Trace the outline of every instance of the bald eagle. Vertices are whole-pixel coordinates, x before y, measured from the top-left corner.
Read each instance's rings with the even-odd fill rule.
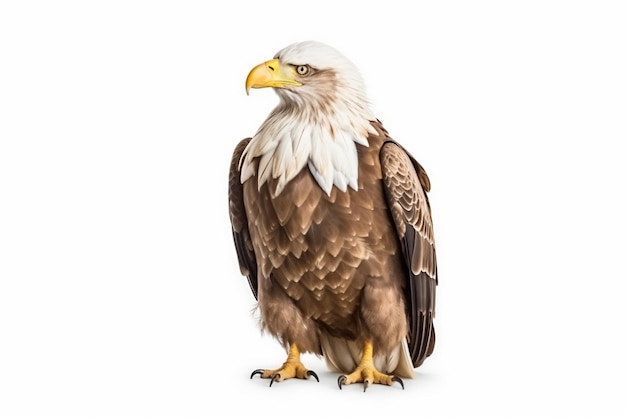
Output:
[[[393,385],[396,381],[404,388],[402,377],[412,378],[414,370],[433,352],[435,337],[433,324],[437,270],[431,211],[427,193],[430,189],[430,181],[423,167],[397,142],[391,138],[369,107],[363,80],[356,67],[336,49],[318,42],[308,41],[292,44],[279,51],[272,59],[253,68],[246,79],[246,89],[272,87],[280,101],[252,138],[243,139],[234,149],[229,176],[229,209],[235,246],[241,271],[248,279],[253,295],[257,299],[262,329],[275,337],[286,348],[287,360],[277,369],[257,369],[251,374],[271,379],[270,384],[292,378],[319,379],[315,372],[307,369],[300,360],[300,354],[306,352],[323,356],[330,370],[340,373],[338,387],[355,383]]]

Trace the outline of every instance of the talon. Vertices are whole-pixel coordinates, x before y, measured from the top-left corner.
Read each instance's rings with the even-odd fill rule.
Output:
[[[272,378],[270,382],[270,386],[269,384],[270,388],[274,382],[279,380],[280,378],[280,374],[278,373],[276,374],[272,377]]]
[[[381,372],[374,366],[373,359],[373,345],[371,341],[366,341],[364,345],[362,356],[360,362],[352,372],[346,375],[343,375],[338,378],[338,385],[340,389],[345,385],[357,383],[363,383],[363,392],[366,392],[368,388],[375,384],[378,384],[390,386],[394,385],[394,382],[398,382],[404,391],[404,381],[399,377]]]
[[[403,381],[400,377],[394,376],[393,375],[391,380],[394,382],[398,382],[401,385],[403,390],[404,390],[404,385]]]
[[[263,374],[265,370],[263,369],[255,369],[257,370],[253,371],[250,377],[250,379],[252,379],[254,375],[258,374],[262,375]]]
[[[318,382],[319,382],[319,378],[317,374],[314,371],[308,370],[306,374],[306,375],[310,377],[311,376],[313,376],[317,381]]]

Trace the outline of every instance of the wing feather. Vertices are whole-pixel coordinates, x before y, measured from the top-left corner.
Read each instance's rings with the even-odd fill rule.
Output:
[[[246,212],[243,200],[243,187],[240,180],[240,160],[243,153],[251,138],[248,138],[241,141],[234,150],[230,166],[229,177],[229,211],[232,228],[232,232],[240,268],[242,274],[247,276],[249,284],[255,299],[258,299],[258,286],[256,257],[253,248],[249,232]]]
[[[380,155],[385,193],[387,200],[401,245],[407,272],[407,284],[405,288],[409,320],[409,328],[408,343],[412,361],[415,367],[419,366],[433,350],[435,340],[433,322],[435,310],[435,291],[437,283],[437,271],[435,245],[430,207],[426,193],[430,188],[430,182],[424,169],[396,142],[388,141],[381,149]]]

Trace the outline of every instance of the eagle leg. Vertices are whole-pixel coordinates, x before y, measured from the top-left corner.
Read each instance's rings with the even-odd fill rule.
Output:
[[[258,369],[252,372],[250,378],[252,379],[255,375],[259,374],[261,378],[271,378],[270,388],[274,382],[280,382],[287,379],[293,378],[308,379],[312,376],[319,382],[319,377],[315,372],[307,369],[300,360],[300,351],[294,343],[290,347],[287,359],[280,368],[273,370]]]
[[[355,383],[364,383],[364,392],[372,384],[393,385],[394,382],[398,382],[404,390],[404,384],[401,378],[394,375],[389,375],[382,373],[376,369],[373,360],[373,343],[369,340],[365,342],[362,356],[360,362],[354,371],[347,375],[341,375],[338,379],[338,385],[341,390],[343,385],[347,385]]]

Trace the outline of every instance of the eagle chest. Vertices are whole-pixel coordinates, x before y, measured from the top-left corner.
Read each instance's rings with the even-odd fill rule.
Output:
[[[349,189],[343,192],[334,187],[330,195],[325,194],[305,167],[276,197],[270,192],[276,185],[271,179],[259,189],[255,177],[250,178],[244,185],[244,198],[251,237],[257,257],[260,292],[266,286],[279,286],[307,315],[324,320],[324,315],[348,317],[358,305],[358,298],[368,276],[383,276],[386,262],[372,254],[389,252],[383,248],[389,245],[385,240],[385,235],[377,230],[377,216],[388,217],[375,193]],[[326,305],[321,311],[318,305]]]

